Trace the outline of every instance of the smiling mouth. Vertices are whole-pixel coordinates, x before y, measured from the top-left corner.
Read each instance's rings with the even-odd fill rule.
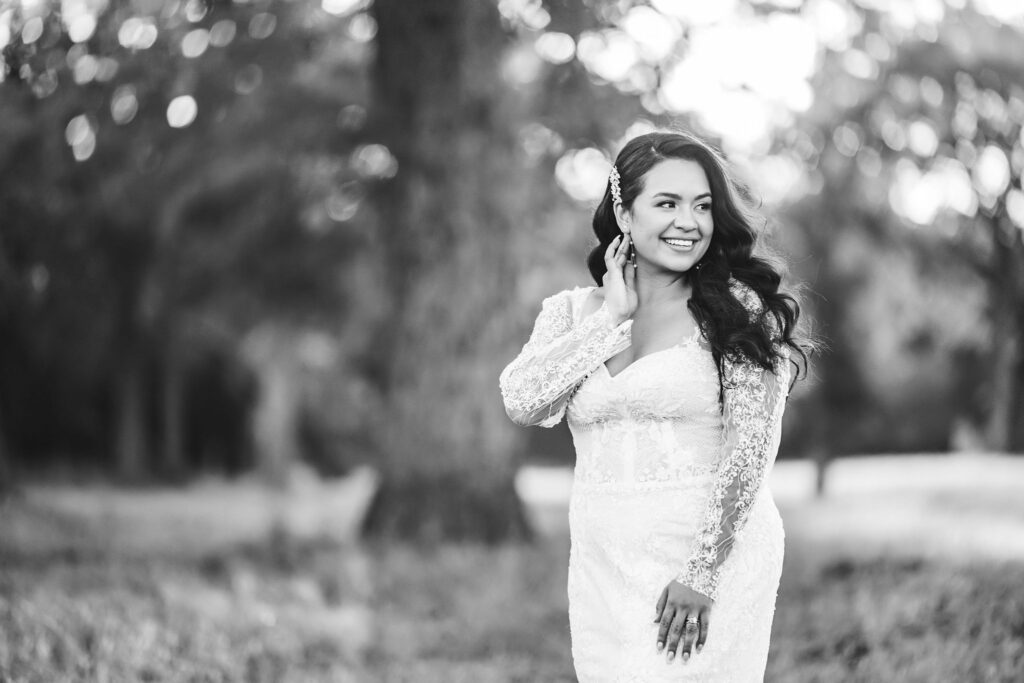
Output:
[[[698,240],[694,239],[685,239],[663,238],[663,241],[675,249],[682,250],[692,250]]]

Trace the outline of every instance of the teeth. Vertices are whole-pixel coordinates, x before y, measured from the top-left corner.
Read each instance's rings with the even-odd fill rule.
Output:
[[[692,246],[695,241],[693,240],[669,239],[665,239],[666,242],[673,245],[682,246]]]

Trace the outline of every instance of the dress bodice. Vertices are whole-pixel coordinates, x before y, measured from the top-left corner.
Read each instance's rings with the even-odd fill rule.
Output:
[[[723,427],[718,397],[719,389],[717,370],[710,351],[702,346],[698,329],[691,337],[671,347],[643,356],[612,377],[603,362],[580,386],[568,403],[566,415],[577,453],[576,476],[578,482],[587,485],[646,488],[680,484],[700,474],[710,474],[722,449]]]
[[[555,427],[565,415],[572,433],[577,457],[573,488],[575,501],[614,498],[664,511],[669,500],[672,505],[696,505],[697,509],[678,509],[670,516],[700,523],[687,533],[695,539],[688,557],[672,560],[685,565],[677,580],[715,600],[721,567],[757,501],[778,448],[790,374],[788,349],[782,342],[778,319],[767,311],[759,294],[750,286],[734,278],[729,283],[731,293],[746,310],[751,322],[764,321],[776,352],[769,369],[742,354],[723,355],[721,388],[712,352],[699,333],[671,347],[643,356],[612,377],[604,362],[631,345],[632,319],[616,322],[606,302],[584,317],[582,311],[593,286],[564,290],[544,300],[530,337],[518,356],[502,372],[498,379],[507,413],[516,424]],[[640,519],[635,512],[619,519],[605,518],[587,526],[609,529],[617,523]],[[619,540],[636,539],[641,529],[625,529]],[[603,504],[590,510],[614,510]],[[578,517],[584,513],[578,504],[573,510]]]

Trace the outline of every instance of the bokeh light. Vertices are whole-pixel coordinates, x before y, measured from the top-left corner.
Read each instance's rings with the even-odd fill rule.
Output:
[[[545,8],[541,0],[499,0],[498,5],[499,13],[508,20],[518,25],[537,31],[545,29],[551,21],[551,16]]]
[[[266,12],[262,12],[253,16],[250,20],[248,30],[250,37],[258,40],[262,40],[271,36],[276,28],[277,24],[277,18],[274,14]]]
[[[355,12],[366,8],[369,4],[368,0],[322,0],[321,6],[324,11],[336,16],[342,17]]]
[[[167,108],[166,117],[169,125],[174,128],[184,128],[193,123],[197,115],[198,109],[196,100],[190,95],[182,95],[172,99]]]
[[[676,50],[681,33],[681,26],[675,21],[649,7],[640,5],[632,8],[626,15],[622,22],[623,29],[637,45],[639,49],[640,56],[651,62],[658,63],[667,58]]]
[[[351,166],[360,176],[370,179],[382,179],[395,177],[398,170],[398,162],[387,147],[381,144],[366,144],[356,148],[351,155]]]
[[[94,55],[88,54],[84,54],[75,61],[73,69],[73,78],[76,84],[82,85],[90,82],[95,79],[99,72],[99,61]]]
[[[210,43],[210,32],[206,29],[199,28],[191,31],[184,36],[181,42],[181,50],[184,57],[191,58],[198,58],[205,52]]]
[[[687,26],[699,26],[712,24],[720,22],[732,16],[736,9],[736,0],[718,0],[711,2],[704,0],[652,0],[653,7],[666,16],[675,17]]]
[[[66,29],[69,39],[76,43],[82,43],[90,39],[95,32],[97,25],[97,14],[105,9],[106,2],[98,2],[86,0],[61,0],[60,17]]]
[[[580,202],[595,202],[603,196],[607,185],[607,180],[611,167],[611,163],[602,151],[592,147],[570,150],[559,159],[555,167],[555,178],[560,187],[571,197]]]
[[[130,84],[126,84],[118,87],[113,93],[110,106],[111,116],[115,123],[119,125],[125,125],[131,122],[137,114],[139,105],[135,86]]]
[[[96,148],[96,124],[86,113],[74,117],[69,121],[65,129],[65,139],[77,161],[84,161],[91,157]]]
[[[579,58],[590,71],[604,80],[614,82],[624,79],[639,59],[639,51],[636,43],[622,31],[610,29],[597,32],[584,32],[578,40],[577,51]]]
[[[539,79],[543,70],[544,63],[535,50],[526,45],[520,45],[505,51],[501,63],[501,76],[503,81],[510,85],[518,87],[529,85]]]
[[[44,28],[43,19],[37,16],[30,18],[25,22],[21,32],[22,41],[26,46],[34,43],[42,36]]]
[[[147,49],[154,45],[158,35],[158,30],[152,19],[148,17],[130,17],[123,22],[118,32],[118,41],[124,48]]]
[[[184,12],[187,20],[192,23],[196,23],[202,20],[207,14],[208,10],[207,3],[202,0],[188,0],[185,6]]]
[[[210,28],[210,44],[215,47],[224,47],[231,43],[235,37],[237,30],[237,26],[235,22],[231,20],[225,19],[217,22]]]
[[[377,24],[375,19],[367,13],[359,13],[351,18],[347,27],[347,34],[354,40],[361,43],[366,43],[372,41],[375,37],[377,33]]]
[[[236,73],[234,81],[234,88],[236,92],[243,95],[252,93],[262,83],[263,75],[262,68],[256,64],[250,64],[243,67]]]
[[[546,61],[555,64],[563,64],[572,60],[575,55],[575,42],[572,37],[565,33],[557,32],[545,32],[538,37],[534,44],[537,54]]]

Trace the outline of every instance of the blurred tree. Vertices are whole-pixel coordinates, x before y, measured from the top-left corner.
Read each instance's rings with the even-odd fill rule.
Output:
[[[513,486],[515,464],[509,457],[510,426],[495,395],[498,369],[492,349],[504,347],[503,307],[515,280],[509,249],[512,232],[522,228],[531,200],[531,185],[514,132],[529,102],[506,88],[501,69],[511,35],[503,30],[494,3],[471,0],[425,0],[413,4],[395,0],[377,0],[372,7],[378,26],[373,105],[374,130],[396,158],[399,171],[393,181],[380,187],[375,198],[387,231],[388,290],[393,317],[382,321],[370,360],[384,389],[387,417],[393,427],[381,435],[382,486],[368,516],[366,529],[369,534],[434,539],[439,537],[497,539],[524,535],[527,531]]]
[[[988,378],[977,380],[989,397],[983,431],[988,449],[1006,451],[1021,446],[1012,441],[1013,425],[1023,414],[1024,355],[1020,340],[1024,339],[1024,192],[1020,191],[1024,159],[1024,82],[1018,65],[1024,60],[1020,30],[994,22],[970,9],[948,9],[946,20],[910,33],[898,31],[884,11],[866,10],[850,2],[864,26],[853,45],[844,51],[828,50],[816,82],[816,102],[795,131],[779,139],[779,148],[798,148],[797,139],[822,141],[813,164],[823,183],[820,192],[803,200],[805,216],[810,206],[819,207],[807,223],[811,236],[833,234],[837,228],[859,230],[877,247],[889,251],[904,245],[923,270],[947,263],[945,269],[927,277],[941,277],[949,286],[958,279],[958,264],[972,268],[988,289]],[[825,279],[844,278],[842,267],[822,267]],[[835,252],[819,239],[818,247],[827,262]],[[835,293],[858,289],[842,285]],[[948,427],[956,416],[949,414],[944,424]],[[944,390],[956,391],[952,379]]]
[[[236,341],[257,321],[269,317],[296,324],[330,320],[345,310],[336,271],[351,255],[343,222],[352,220],[355,190],[333,217],[323,208],[338,187],[367,180],[347,158],[360,134],[368,37],[348,30],[357,17],[336,18],[313,3],[268,2],[257,5],[204,2],[180,4],[102,2],[66,8],[63,14],[43,2],[14,15],[14,37],[3,51],[5,79],[0,85],[0,99],[13,115],[0,138],[0,171],[4,178],[5,232],[16,276],[36,283],[47,306],[74,300],[77,313],[70,316],[51,309],[45,320],[91,342],[94,381],[110,378],[116,471],[135,479],[155,469],[177,474],[183,470],[183,375],[192,336],[210,329],[230,328]],[[148,425],[153,379],[158,390],[157,428]],[[151,457],[150,435],[162,437],[159,463]],[[27,332],[26,347],[33,346],[25,317],[16,324]],[[82,290],[83,274],[94,286]],[[49,390],[60,393],[60,378]],[[352,106],[351,117],[338,116]]]

